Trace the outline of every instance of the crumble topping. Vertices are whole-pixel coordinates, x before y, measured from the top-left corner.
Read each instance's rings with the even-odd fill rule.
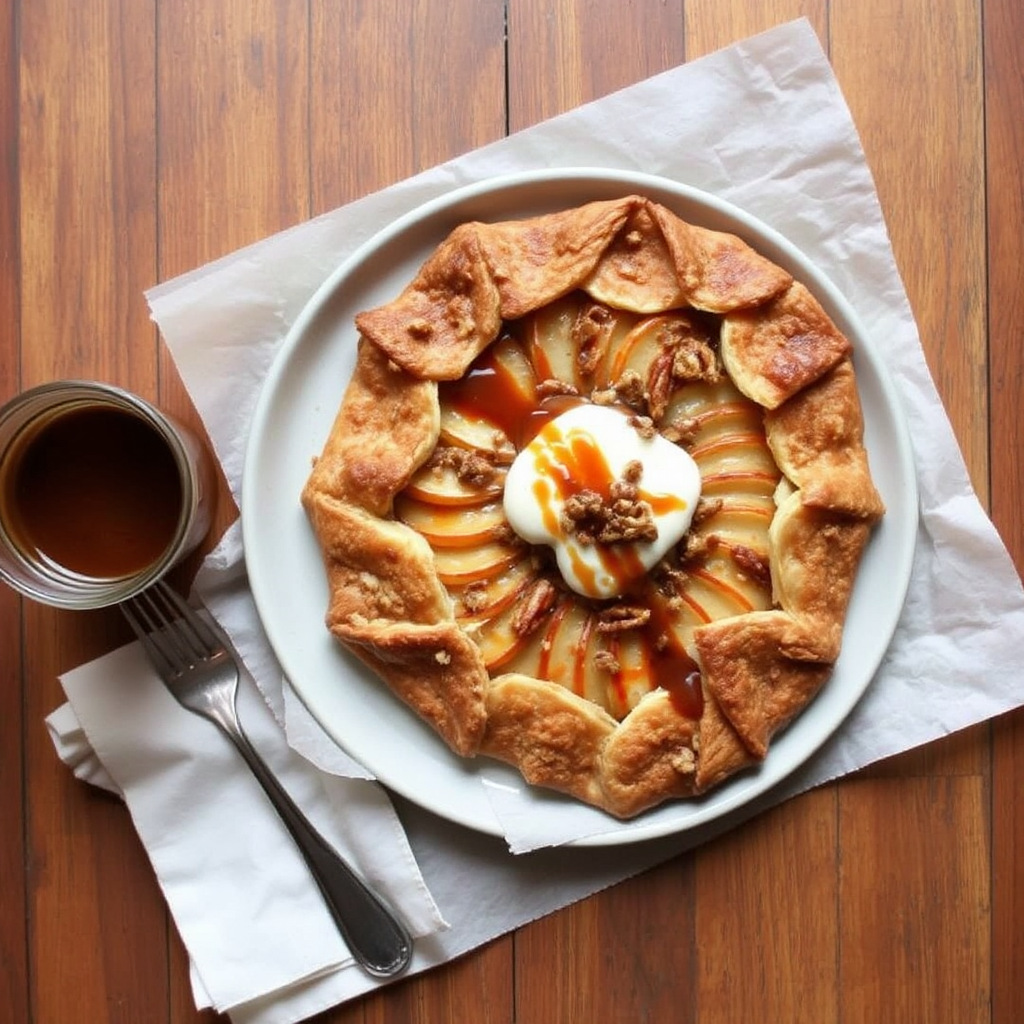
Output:
[[[536,384],[536,392],[539,399],[562,395],[575,396],[579,394],[577,388],[570,383],[554,378],[548,378]]]
[[[567,535],[573,536],[581,544],[609,544],[640,541],[653,541],[658,537],[658,531],[650,504],[640,499],[638,486],[643,467],[639,460],[630,460],[620,479],[612,483],[607,501],[595,490],[584,489],[566,499],[560,518],[560,525]]]
[[[577,349],[577,368],[582,376],[588,377],[594,374],[609,343],[611,331],[614,325],[614,318],[608,307],[597,303],[590,303],[581,308],[572,327],[572,339]]]
[[[469,486],[484,487],[490,485],[497,479],[498,468],[493,458],[489,459],[479,452],[452,446],[443,446],[439,445],[431,456],[428,464],[431,468],[439,470],[449,469],[453,471],[460,482]]]
[[[600,611],[597,616],[597,628],[600,633],[616,633],[643,627],[651,618],[651,608],[641,605],[615,604]]]

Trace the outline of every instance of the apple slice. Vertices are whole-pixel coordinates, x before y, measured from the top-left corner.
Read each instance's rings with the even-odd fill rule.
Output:
[[[597,630],[597,617],[591,612],[586,623],[581,632],[579,653],[582,670],[582,684],[581,695],[587,699],[602,706],[606,698],[610,683],[609,669],[602,667],[600,653],[609,651],[609,636]]]
[[[701,488],[703,496],[711,497],[722,496],[734,496],[740,492],[747,498],[754,496],[773,496],[780,477],[777,470],[771,472],[757,469],[734,468],[727,470],[717,470],[711,473],[702,472]]]
[[[439,441],[443,443],[484,452],[489,452],[500,448],[506,439],[503,431],[491,421],[464,412],[458,408],[442,404],[440,412],[440,426]]]
[[[571,294],[538,310],[523,321],[522,343],[538,380],[557,379],[575,386],[577,379],[576,350],[572,340],[573,327],[579,310],[580,300],[578,296]]]
[[[647,386],[651,385],[652,370],[660,357],[666,356],[671,360],[671,350],[681,342],[690,339],[708,340],[708,333],[684,315],[677,312],[643,318],[638,322],[618,344],[612,348],[606,371],[606,382],[613,385],[628,371],[638,374]]]
[[[484,543],[493,539],[507,525],[501,502],[489,502],[461,507],[444,506],[418,500],[407,493],[401,493],[396,497],[394,505],[395,516],[417,531],[434,547],[467,547]]]
[[[477,484],[464,481],[452,467],[427,464],[419,469],[412,477],[404,490],[405,495],[418,501],[439,506],[465,507],[500,498],[504,487],[505,467],[496,467],[493,476],[484,483]]]
[[[499,541],[490,542],[468,548],[439,548],[434,551],[435,568],[441,581],[447,586],[457,586],[496,577],[524,556],[522,545]]]
[[[754,610],[754,603],[743,590],[722,578],[713,571],[703,567],[687,568],[687,581],[684,588],[687,599],[710,621],[746,613]]]
[[[628,630],[613,635],[608,647],[618,665],[618,670],[608,675],[608,686],[605,706],[611,715],[620,720],[629,712],[652,687],[650,669],[651,649],[645,632],[638,630]]]
[[[713,535],[722,542],[734,545],[741,545],[760,551],[767,550],[767,536],[775,508],[770,498],[760,497],[762,504],[757,504],[753,498],[742,501],[733,498],[725,499],[719,509],[701,520],[698,526],[690,530],[693,536],[706,536]]]
[[[652,589],[648,599],[652,614],[652,621],[655,625],[652,634],[656,640],[659,633],[667,633],[674,649],[678,651],[686,651],[691,657],[694,650],[692,639],[694,629],[710,621],[706,612],[698,603],[688,596],[684,585],[678,594],[668,595]]]
[[[524,553],[523,557],[497,576],[461,586],[449,587],[449,593],[455,603],[456,618],[466,626],[496,617],[512,604],[535,575],[535,568],[529,556]]]
[[[700,470],[702,477],[737,471],[748,473],[754,472],[767,474],[777,480],[780,474],[765,440],[763,434],[746,433],[722,436],[706,444],[691,449],[690,453]]]
[[[574,602],[564,593],[543,616],[535,628],[524,634],[516,628],[516,621],[521,609],[520,595],[489,624],[482,627],[481,632],[485,636],[494,631],[505,637],[506,653],[494,664],[504,672],[516,672],[536,678],[545,678],[542,674],[542,667],[550,647],[550,635],[557,627],[558,621],[571,610]],[[532,578],[520,594],[525,595]]]
[[[584,656],[588,638],[595,622],[589,610],[571,597],[567,597],[552,616],[549,627],[546,632],[543,652],[538,667],[538,677],[559,683],[579,696],[585,696]]]
[[[514,627],[516,615],[516,602],[512,602],[493,618],[473,619],[462,622],[463,628],[478,646],[484,663],[489,671],[501,667],[504,671],[507,664],[519,653],[530,638],[519,633]]]
[[[763,413],[760,407],[743,396],[727,377],[715,382],[691,382],[675,389],[670,396],[660,421],[663,429],[669,427],[684,428],[687,446],[706,441],[719,434],[747,430],[764,434]]]
[[[607,374],[604,367],[607,355],[620,347],[622,340],[638,319],[638,315],[602,306],[596,307],[600,315],[594,315],[595,305],[584,293],[576,292],[562,298],[535,312],[523,321],[521,334],[523,346],[539,381],[555,379],[571,385],[584,395],[607,382]]]
[[[481,354],[461,379],[444,383],[439,387],[438,396],[441,409],[441,439],[449,443],[489,452],[515,441],[521,423],[537,405],[536,382],[531,364],[517,341],[509,335],[504,335]]]

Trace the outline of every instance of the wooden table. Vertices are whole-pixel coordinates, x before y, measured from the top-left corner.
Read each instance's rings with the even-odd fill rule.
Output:
[[[1024,9],[1019,0],[506,0],[4,0],[0,17],[0,112],[4,182],[0,206],[0,398],[55,377],[95,377],[120,383],[193,420],[195,415],[148,318],[144,288],[481,144],[790,18],[806,14],[824,42],[863,138],[930,364],[978,489],[1020,567],[1024,562],[1021,384],[1024,374],[1024,290],[1020,268],[1024,221],[1020,172],[1024,154]],[[797,798],[702,849],[495,941],[458,962],[322,1016],[324,1022],[604,1021],[731,1022],[740,1020],[1020,1024],[1024,1013],[1024,715],[1016,713]],[[74,779],[55,756],[41,721],[62,699],[56,675],[128,639],[116,613],[62,613],[29,604],[0,587],[0,1020],[6,1022],[209,1022],[190,1002],[185,956],[123,805]],[[234,516],[222,499],[220,526]]]

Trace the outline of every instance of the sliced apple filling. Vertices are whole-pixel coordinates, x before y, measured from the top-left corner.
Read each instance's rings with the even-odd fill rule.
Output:
[[[417,471],[395,501],[395,516],[424,536],[433,548],[438,575],[455,601],[455,619],[478,644],[489,674],[515,673],[561,685],[622,720],[650,691],[662,689],[684,704],[691,715],[702,703],[693,631],[702,624],[772,606],[768,535],[780,473],[766,442],[762,408],[744,396],[721,370],[713,322],[700,323],[689,310],[646,315],[609,308],[578,291],[506,327],[497,341],[478,356],[460,380],[439,385],[440,433],[435,457]],[[689,453],[708,489],[689,531],[621,594],[606,599],[573,592],[546,547],[525,542],[513,530],[495,496],[495,481],[504,478],[508,462],[566,410],[596,403],[598,409],[622,408],[636,423],[624,429],[643,431],[645,424]],[[493,473],[444,474],[440,468],[455,461],[493,467]],[[559,470],[585,477],[585,464]],[[608,544],[608,550],[630,549],[626,544]],[[457,461],[446,450],[452,446],[460,451]]]
[[[807,289],[738,238],[691,225],[644,197],[630,196],[519,222],[461,225],[441,244],[397,299],[356,317],[360,338],[355,372],[302,498],[322,550],[331,591],[327,628],[462,755],[485,754],[516,764],[528,782],[558,789],[625,818],[668,799],[699,794],[765,757],[771,737],[805,707],[832,672],[860,556],[883,506],[870,477],[850,346]],[[610,415],[618,441],[594,444],[601,432]],[[680,485],[692,468],[692,490]]]

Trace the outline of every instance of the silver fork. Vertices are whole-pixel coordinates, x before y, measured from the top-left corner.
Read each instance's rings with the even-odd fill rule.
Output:
[[[217,626],[203,618],[169,585],[162,580],[119,606],[168,689],[183,707],[215,723],[236,746],[276,809],[303,856],[331,914],[356,961],[371,975],[388,978],[401,972],[411,959],[412,943],[406,929],[380,897],[366,885],[309,822],[259,756],[244,733],[235,708],[239,670],[226,638]]]

